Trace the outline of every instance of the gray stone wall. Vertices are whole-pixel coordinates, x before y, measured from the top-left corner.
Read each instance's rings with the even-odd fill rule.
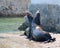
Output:
[[[0,15],[2,13],[3,14],[7,14],[5,15],[10,14],[19,14],[25,11],[26,10],[28,10],[30,2],[30,0],[0,0]]]
[[[55,31],[60,32],[60,6],[58,5],[53,5],[49,4],[51,5],[47,4],[46,5],[44,4],[42,5],[31,5],[30,10],[31,11],[35,14],[36,10],[40,9],[41,18],[40,16],[41,25],[43,26],[44,30],[53,31]],[[33,11],[31,9],[32,7]]]
[[[60,6],[56,5],[47,5],[47,7],[44,7],[41,12],[41,23],[43,27],[47,27],[43,29],[51,31],[56,31],[60,32]]]

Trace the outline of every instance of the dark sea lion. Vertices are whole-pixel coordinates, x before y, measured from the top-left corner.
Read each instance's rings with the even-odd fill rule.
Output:
[[[51,38],[53,37],[48,33],[50,32],[46,32],[44,31],[39,27],[35,29],[34,29],[32,33],[32,40],[43,42],[43,41],[52,42],[50,41],[55,41],[55,38]],[[28,38],[29,34],[29,26],[25,31],[25,34]]]
[[[24,33],[24,35],[26,35],[28,39],[29,37],[30,41],[32,39],[36,41],[42,41],[40,42],[44,41],[51,42],[49,41],[54,41],[55,39],[56,38],[52,38],[52,36],[48,33],[50,32],[43,31],[43,30],[40,24],[40,19],[39,21],[40,15],[38,11],[37,15],[33,18],[32,16],[29,12],[25,13],[27,14],[26,17],[26,19],[29,19],[27,21],[29,25],[26,29]]]

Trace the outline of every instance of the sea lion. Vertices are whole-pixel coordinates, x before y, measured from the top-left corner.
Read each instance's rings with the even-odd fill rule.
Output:
[[[32,38],[30,39],[37,41],[44,42],[45,41],[50,42],[51,41],[55,41],[55,38],[51,38],[53,37],[48,33],[50,32],[43,31],[41,28],[41,27],[36,26],[36,27],[33,31],[31,35],[32,35]],[[25,34],[27,37],[28,39],[29,33],[29,27],[25,30]]]
[[[30,24],[29,29],[28,27],[25,31],[25,35],[29,38],[37,41],[54,41],[55,39],[56,38],[52,38],[50,34],[48,33],[50,32],[43,31],[43,29],[41,27],[39,17],[40,19],[40,14],[39,10],[36,14],[36,15],[31,22],[29,21],[30,22]],[[32,16],[28,16],[28,18],[30,21],[30,17]]]

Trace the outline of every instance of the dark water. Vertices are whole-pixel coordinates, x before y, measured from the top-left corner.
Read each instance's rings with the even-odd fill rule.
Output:
[[[22,18],[0,18],[0,33],[4,33],[7,32],[5,33],[12,32],[18,32],[19,31],[18,28],[24,21],[24,19]]]

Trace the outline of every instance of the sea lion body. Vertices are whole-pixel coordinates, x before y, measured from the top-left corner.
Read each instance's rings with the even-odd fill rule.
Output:
[[[47,32],[43,31],[41,31],[38,29],[34,29],[32,33],[32,39],[38,41],[46,41],[52,39],[51,35]],[[25,31],[26,34],[25,34],[28,38],[29,34],[29,29],[28,27]]]

